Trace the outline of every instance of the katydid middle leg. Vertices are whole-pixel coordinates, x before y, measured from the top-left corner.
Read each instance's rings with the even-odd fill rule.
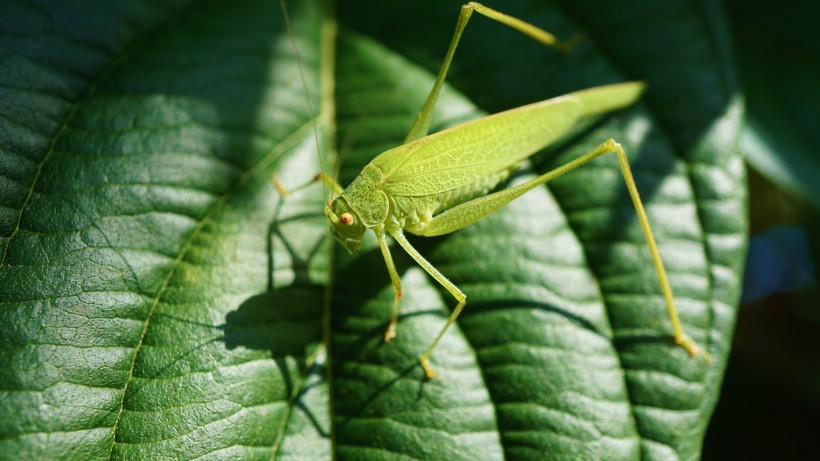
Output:
[[[387,328],[384,334],[384,341],[388,342],[396,337],[396,331],[398,320],[398,307],[402,297],[402,288],[401,281],[392,258],[387,241],[384,229],[374,229],[380,249],[388,271],[394,291],[394,298],[391,310],[391,318]]]
[[[545,45],[565,50],[571,48],[574,44],[559,42],[552,34],[524,21],[497,11],[475,2],[469,2],[462,6],[452,39],[434,84],[428,96],[404,141],[404,144],[428,135],[432,115],[441,88],[445,80],[449,67],[462,34],[473,12],[477,13],[508,26],[524,34]]]
[[[423,354],[420,358],[420,363],[425,373],[425,377],[429,380],[437,375],[429,363],[429,357],[433,350],[449,327],[459,315],[461,311],[466,304],[466,295],[453,283],[448,279],[416,250],[405,237],[401,229],[391,232],[391,235],[408,254],[459,302],[449,317],[445,325],[441,330],[433,342]]]

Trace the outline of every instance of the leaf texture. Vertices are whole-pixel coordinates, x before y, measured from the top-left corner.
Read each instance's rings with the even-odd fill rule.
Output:
[[[562,55],[476,15],[467,30],[434,120],[435,129],[593,85],[643,79],[651,88],[639,105],[584,125],[548,151],[537,154],[513,183],[562,164],[612,136],[627,148],[687,331],[713,354],[713,363],[691,358],[669,342],[669,324],[645,244],[614,159],[603,158],[521,198],[502,211],[447,237],[412,242],[468,295],[467,308],[432,356],[442,380],[424,381],[416,359],[440,329],[454,301],[398,248],[393,251],[405,288],[397,340],[383,343],[393,292],[375,241],[353,258],[328,239],[321,187],[305,188],[283,199],[271,188],[271,173],[290,188],[308,181],[323,165],[349,182],[374,155],[400,144],[430,87],[454,25],[459,3],[418,2],[387,7],[374,1],[337,5],[338,12],[307,1],[288,3],[294,35],[290,38],[276,2],[145,1],[8,2],[0,15],[0,409],[0,451],[8,459],[559,459],[696,459],[716,400],[732,334],[746,239],[745,174],[736,146],[741,111],[721,15],[710,2],[620,3],[531,1],[495,6],[564,37],[583,36],[571,53]]]

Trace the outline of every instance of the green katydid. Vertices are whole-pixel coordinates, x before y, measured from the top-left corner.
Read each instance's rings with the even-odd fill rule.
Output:
[[[331,223],[331,233],[351,254],[359,251],[364,234],[369,230],[375,233],[395,293],[389,325],[385,333],[386,342],[395,337],[402,286],[388,246],[387,234],[391,236],[413,259],[459,302],[435,339],[419,358],[426,378],[435,377],[429,358],[442,337],[466,305],[466,295],[413,247],[404,235],[405,231],[419,236],[439,236],[461,229],[493,213],[524,193],[607,153],[615,153],[654,263],[673,330],[674,341],[693,356],[702,355],[709,360],[709,355],[683,332],[665,270],[623,148],[611,138],[579,158],[523,184],[489,193],[519,167],[522,161],[568,132],[581,119],[626,107],[635,102],[645,89],[641,82],[631,82],[595,87],[509,110],[428,135],[432,113],[460,38],[472,13],[476,12],[515,29],[548,46],[566,48],[554,36],[537,27],[474,2],[462,6],[451,43],[431,91],[403,144],[376,156],[349,186],[344,189],[330,177],[322,173],[316,176],[330,186],[336,196],[326,203],[324,211]]]

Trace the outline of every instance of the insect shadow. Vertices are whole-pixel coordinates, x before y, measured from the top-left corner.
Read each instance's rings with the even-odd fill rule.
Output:
[[[289,222],[316,218],[315,214],[295,215],[279,220],[280,205],[276,208],[275,217],[269,226],[266,238],[267,268],[268,279],[265,291],[247,298],[235,309],[227,313],[223,324],[217,325],[163,313],[155,314],[155,322],[167,321],[191,331],[201,331],[201,340],[175,355],[164,365],[147,378],[146,383],[159,378],[176,376],[177,370],[185,361],[193,359],[214,343],[223,343],[228,350],[243,348],[268,352],[280,375],[284,394],[294,409],[298,409],[311,423],[319,435],[330,436],[325,417],[318,417],[303,401],[304,396],[322,382],[326,373],[324,359],[326,350],[322,342],[322,313],[324,286],[311,282],[307,269],[326,239],[325,235],[314,241],[306,254],[294,249],[281,227]],[[280,242],[284,252],[290,259],[294,276],[291,283],[279,285],[274,280],[275,257],[274,241]],[[132,396],[138,393],[146,386],[138,384],[131,389]]]
[[[330,430],[303,401],[303,397],[315,387],[321,383],[326,372],[323,357],[326,349],[322,342],[322,324],[324,287],[312,281],[308,273],[310,264],[324,245],[326,237],[322,236],[312,243],[304,257],[295,249],[282,228],[290,222],[297,222],[315,218],[315,214],[299,214],[281,218],[282,202],[280,198],[272,220],[268,228],[266,253],[268,257],[267,266],[268,280],[266,290],[247,299],[225,317],[223,341],[228,349],[244,348],[269,351],[280,373],[285,390],[293,406],[301,411],[309,420],[319,434],[329,436]],[[290,259],[293,278],[291,283],[281,285],[276,283],[275,276],[277,252],[274,247],[275,240],[279,242]],[[293,367],[293,358],[298,363],[298,367]]]

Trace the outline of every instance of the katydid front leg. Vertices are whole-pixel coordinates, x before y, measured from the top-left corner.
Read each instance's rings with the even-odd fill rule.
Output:
[[[271,181],[274,188],[280,196],[285,197],[310,186],[320,181],[324,183],[326,186],[330,187],[334,194],[340,194],[344,189],[329,175],[323,172],[319,172],[312,179],[301,185],[291,188],[286,188],[275,174],[271,176]]]

